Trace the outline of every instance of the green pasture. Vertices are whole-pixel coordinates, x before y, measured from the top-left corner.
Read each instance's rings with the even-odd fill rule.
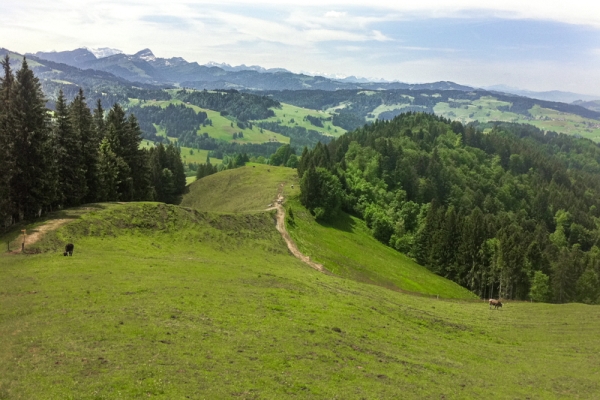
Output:
[[[96,204],[55,214],[73,221],[45,237],[37,246],[43,253],[24,255],[0,254],[0,399],[120,399],[143,398],[178,399],[264,398],[341,399],[484,399],[593,399],[600,393],[600,308],[578,304],[556,305],[507,302],[502,310],[490,310],[484,301],[443,300],[411,295],[314,271],[290,255],[274,226],[273,212],[246,214],[214,214],[155,203]],[[68,240],[76,244],[74,257],[62,257],[61,248]],[[311,225],[298,215],[298,229]]]
[[[194,149],[187,147],[180,147],[181,153],[181,157],[184,164],[193,163],[206,163],[206,159],[210,150]],[[151,148],[155,146],[155,142],[143,139],[141,145],[140,143],[140,148]],[[222,161],[222,159],[211,157],[210,160],[212,164],[220,164]],[[176,141],[176,138],[168,138],[172,141]]]
[[[541,129],[551,131],[559,132],[574,135],[579,135],[600,143],[600,121],[586,118],[576,115],[536,106],[528,111],[534,119],[527,122]]]
[[[174,100],[154,101],[148,101],[142,104],[142,106],[147,106],[151,105],[165,108],[170,104],[178,105],[183,104],[197,112],[203,111],[207,113],[208,118],[212,121],[212,125],[203,126],[198,130],[198,134],[208,133],[209,137],[230,142],[236,142],[241,144],[250,143],[263,143],[273,141],[283,143],[289,143],[289,138],[279,134],[263,129],[261,134],[261,129],[254,125],[252,129],[247,128],[242,129],[237,126],[237,123],[223,116],[221,116],[219,112],[201,108],[187,103],[184,103],[180,100],[172,99]],[[233,140],[233,134],[243,132],[243,138]]]
[[[275,167],[262,164],[248,163],[245,167],[227,170],[203,178],[190,185],[188,193],[183,196],[181,205],[203,211],[209,211],[225,213],[263,211],[275,200],[280,191],[285,195],[299,193],[297,170],[284,167]],[[294,190],[290,186],[294,184]]]
[[[303,119],[308,115],[320,118],[331,118],[331,114],[326,111],[320,111],[303,108],[284,103],[281,103],[281,109],[274,108],[275,116],[261,121],[274,122],[278,122],[280,125],[293,127],[294,126],[300,126],[310,130],[314,130],[326,135],[338,137],[347,132],[343,128],[333,125],[331,121],[323,121],[324,127],[318,127],[312,124],[307,120]]]
[[[389,111],[401,110],[404,108],[409,107],[412,105],[410,104],[382,104],[374,109],[371,113],[374,117],[366,117],[366,121],[369,122],[373,122],[377,119],[378,119],[380,114],[384,112]]]
[[[296,197],[286,202],[286,209],[292,208],[294,220],[286,219],[288,230],[301,251],[336,275],[362,282],[378,285],[392,289],[448,298],[475,299],[475,295],[457,284],[431,272],[404,255],[374,239],[369,229],[362,220],[342,212],[334,221],[327,223],[318,223],[298,201]]]
[[[532,124],[542,130],[581,136],[599,142],[600,138],[600,121],[586,118],[575,115],[541,107],[537,105],[529,110],[530,117],[498,109],[499,106],[510,106],[511,103],[500,101],[490,96],[484,96],[477,100],[471,101],[466,100],[456,101],[462,103],[459,108],[451,108],[447,102],[439,102],[434,108],[435,113],[450,119],[468,123],[476,120],[481,122],[498,121]]]
[[[499,110],[498,107],[503,106],[510,106],[511,103],[501,101],[489,96],[482,96],[481,98],[469,102],[464,100],[455,102],[462,104],[459,108],[452,107],[446,102],[437,103],[434,107],[435,114],[443,116],[452,120],[458,120],[465,124],[476,120],[481,122],[496,121],[517,122],[523,117],[515,113]]]

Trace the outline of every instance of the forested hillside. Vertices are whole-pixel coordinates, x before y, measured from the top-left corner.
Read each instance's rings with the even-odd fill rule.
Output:
[[[386,122],[378,121],[303,154],[298,167],[302,190],[301,201],[320,219],[332,218],[339,208],[363,217],[377,239],[409,255],[435,272],[451,279],[481,296],[561,302],[577,301],[599,303],[600,250],[597,246],[600,235],[600,146],[590,141],[541,131],[529,125],[494,124],[490,133],[484,134],[473,125],[467,126],[425,113],[406,113]]]
[[[99,98],[96,109],[92,112],[81,89],[71,103],[67,103],[63,92],[59,91],[55,110],[52,114],[45,106],[46,101],[39,82],[25,60],[15,75],[11,70],[9,56],[2,61],[3,75],[0,79],[0,220],[3,226],[42,215],[49,211],[96,201],[120,201],[153,200],[173,202],[185,189],[185,175],[178,148],[172,145],[165,147],[161,145],[148,151],[140,149],[141,131],[134,115],[127,117],[122,108],[117,103],[105,114]]]

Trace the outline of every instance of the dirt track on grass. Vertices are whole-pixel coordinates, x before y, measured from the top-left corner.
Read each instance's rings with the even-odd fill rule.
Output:
[[[310,260],[310,257],[302,254],[290,236],[285,226],[285,210],[283,204],[284,198],[282,194],[283,188],[283,184],[280,184],[279,193],[277,199],[274,203],[274,206],[268,208],[267,210],[277,209],[277,221],[276,228],[281,234],[286,243],[288,248],[293,255],[308,265],[312,268],[321,272],[326,272],[325,268],[322,265]]]
[[[55,219],[50,221],[43,225],[37,227],[26,233],[25,240],[25,252],[27,252],[28,247],[34,244],[40,240],[47,232],[55,230],[66,223],[70,221],[70,219]],[[22,233],[17,239],[11,242],[11,248],[16,248],[10,252],[13,254],[20,254],[22,251],[23,235],[22,237]]]

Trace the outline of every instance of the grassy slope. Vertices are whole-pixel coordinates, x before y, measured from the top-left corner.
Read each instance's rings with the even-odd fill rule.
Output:
[[[204,178],[191,185],[188,192],[183,198],[181,205],[203,211],[224,212],[254,212],[263,210],[276,199],[279,189],[287,200],[285,205],[293,208],[295,215],[295,225],[288,225],[288,230],[302,252],[323,265],[334,274],[359,281],[370,283],[394,289],[452,298],[474,298],[473,294],[457,285],[432,273],[403,255],[375,240],[363,221],[345,214],[332,225],[324,225],[316,223],[313,218],[300,204],[297,199],[300,192],[296,170],[283,167],[275,167],[258,164],[252,164],[242,168],[224,171]]]
[[[600,308],[581,305],[507,304],[503,311],[489,311],[486,303],[444,301],[408,295],[312,271],[286,252],[269,213],[249,215],[214,215],[149,203],[107,206],[84,216],[45,239],[43,246],[51,248],[72,239],[76,244],[75,256],[66,258],[56,252],[27,256],[0,256],[0,398],[21,399],[51,398],[110,399],[147,397],[160,398],[436,398],[592,398],[600,392],[599,353]]]
[[[579,135],[597,142],[600,141],[600,122],[595,120],[585,118],[572,114],[557,111],[536,106],[529,110],[530,115],[529,119],[522,115],[510,112],[498,110],[497,106],[505,106],[510,105],[510,103],[499,101],[492,97],[481,97],[483,98],[470,102],[466,100],[461,108],[450,108],[448,104],[444,102],[438,103],[434,108],[435,113],[454,120],[459,120],[464,123],[466,123],[476,120],[483,122],[494,121],[502,121],[531,124],[543,130],[547,130],[574,135]]]
[[[309,130],[315,130],[323,134],[337,137],[347,132],[343,128],[333,125],[331,121],[324,121],[323,123],[324,127],[318,127],[303,119],[308,115],[320,118],[331,118],[331,113],[326,111],[321,111],[303,108],[284,103],[282,103],[282,107],[279,109],[273,109],[276,115],[262,121],[274,122],[278,122],[282,125],[289,126],[301,126]],[[294,122],[290,122],[293,118]]]
[[[471,292],[448,280],[442,278],[419,265],[409,258],[374,239],[370,231],[362,220],[344,213],[333,223],[319,224],[295,199],[288,203],[294,213],[294,222],[286,224],[290,234],[302,252],[323,265],[327,269],[337,275],[363,282],[375,284],[393,289],[426,294],[434,296],[438,295],[448,298],[477,298]]]
[[[201,179],[190,185],[189,192],[183,198],[181,206],[190,207],[203,211],[224,212],[237,212],[260,211],[264,210],[276,199],[280,185],[283,184],[284,195],[300,192],[297,183],[298,178],[295,170],[288,168],[249,163],[247,166],[232,170],[227,170]],[[290,189],[292,184],[296,184],[294,189]]]
[[[212,122],[212,126],[204,126],[198,130],[198,134],[208,133],[210,137],[221,140],[243,144],[248,143],[263,143],[271,141],[276,141],[282,143],[289,143],[289,138],[279,134],[266,130],[260,133],[260,128],[256,127],[252,129],[241,129],[233,121],[233,128],[231,125],[232,121],[225,117],[221,116],[219,112],[205,109],[190,104],[186,104],[179,100],[166,100],[164,101],[148,101],[142,104],[142,106],[147,106],[151,105],[155,106],[166,107],[170,104],[178,105],[183,104],[197,112],[202,111],[206,112],[209,118]],[[243,132],[244,138],[233,140],[233,133],[238,133]],[[131,104],[139,104],[134,99]]]

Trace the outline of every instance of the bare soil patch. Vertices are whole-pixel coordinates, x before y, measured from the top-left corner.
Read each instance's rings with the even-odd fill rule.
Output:
[[[25,241],[25,252],[27,252],[28,247],[34,244],[40,240],[46,233],[57,229],[61,226],[72,220],[70,219],[55,219],[50,221],[49,221],[43,225],[39,226],[32,230],[26,232]],[[10,254],[20,254],[22,251],[23,235],[19,235],[17,239],[11,242],[10,246],[12,250],[11,250]]]
[[[301,253],[294,241],[291,238],[285,226],[285,209],[283,205],[284,199],[282,194],[283,184],[280,184],[279,193],[276,201],[273,202],[274,206],[266,209],[269,210],[277,209],[277,221],[276,228],[281,234],[286,243],[288,248],[293,255],[311,267],[321,272],[326,272],[325,268],[320,264],[313,261],[307,256]]]

